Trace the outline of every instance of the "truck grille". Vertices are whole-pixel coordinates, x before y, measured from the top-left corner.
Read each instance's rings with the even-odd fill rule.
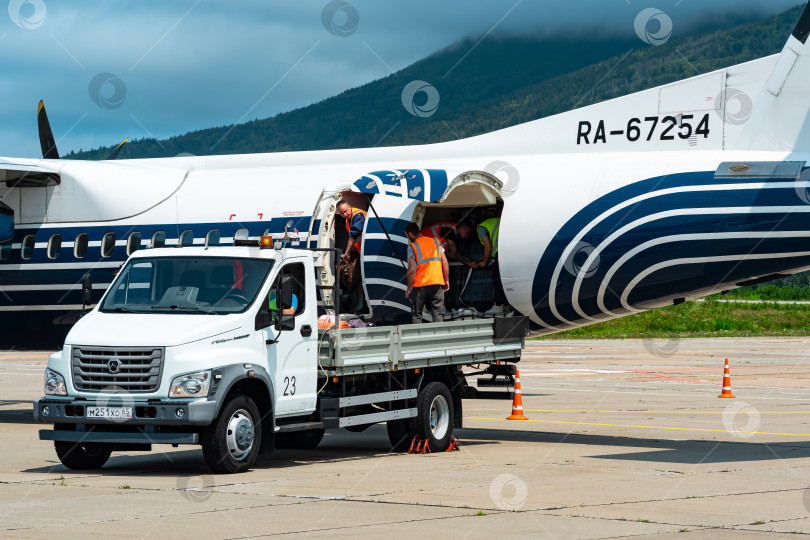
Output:
[[[126,348],[73,346],[72,355],[73,381],[77,390],[92,392],[153,392],[159,388],[163,361],[163,348],[151,347],[130,347]]]

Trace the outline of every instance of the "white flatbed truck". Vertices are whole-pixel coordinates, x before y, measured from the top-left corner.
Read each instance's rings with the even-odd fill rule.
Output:
[[[52,355],[45,373],[45,397],[34,401],[35,421],[55,425],[40,432],[40,439],[53,441],[61,463],[72,469],[100,469],[113,451],[149,451],[153,444],[201,445],[206,464],[215,472],[235,474],[253,466],[259,454],[271,454],[275,447],[313,448],[320,442],[325,429],[342,428],[358,432],[375,423],[386,422],[391,443],[397,450],[406,450],[415,436],[428,440],[432,451],[443,451],[462,422],[462,399],[467,388],[462,368],[473,364],[507,369],[519,360],[529,322],[522,318],[489,319],[381,327],[318,330],[317,262],[325,258],[313,250],[251,246],[150,249],[132,254],[100,302],[71,329],[62,350]]]

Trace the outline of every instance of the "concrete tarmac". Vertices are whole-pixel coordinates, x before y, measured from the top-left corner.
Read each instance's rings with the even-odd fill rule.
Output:
[[[810,339],[723,339],[530,342],[519,365],[527,421],[507,421],[511,403],[484,399],[465,400],[464,429],[456,431],[462,443],[460,452],[425,455],[391,454],[384,426],[375,426],[362,433],[330,432],[315,451],[279,451],[274,458],[241,475],[210,475],[197,447],[158,447],[151,453],[116,453],[101,471],[73,473],[60,464],[50,443],[39,440],[31,414],[31,400],[41,395],[47,352],[15,351],[0,354],[0,538],[252,538],[285,535],[295,537],[486,538],[490,537],[599,538],[681,535],[688,538],[781,537],[810,532]],[[734,399],[719,399],[724,358],[730,359]]]

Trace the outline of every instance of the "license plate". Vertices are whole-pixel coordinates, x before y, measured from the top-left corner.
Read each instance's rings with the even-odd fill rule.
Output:
[[[127,419],[132,419],[132,407],[87,407],[86,412],[87,412],[86,417],[91,418]]]

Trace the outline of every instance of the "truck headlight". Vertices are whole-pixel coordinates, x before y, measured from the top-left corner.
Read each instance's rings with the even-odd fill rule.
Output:
[[[211,370],[182,375],[173,379],[169,393],[169,397],[174,398],[189,398],[204,397],[208,395],[211,378]]]
[[[44,381],[45,395],[57,395],[66,396],[67,394],[64,376],[48,368],[45,371]]]

